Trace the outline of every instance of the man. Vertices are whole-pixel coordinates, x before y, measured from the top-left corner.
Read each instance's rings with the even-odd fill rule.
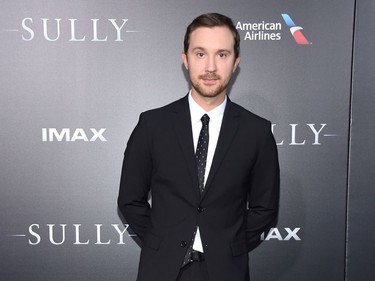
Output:
[[[188,95],[179,100],[161,108],[142,113],[140,119],[129,140],[124,158],[118,203],[119,208],[132,229],[140,238],[142,245],[137,281],[176,281],[191,280],[236,281],[249,280],[248,252],[259,244],[259,234],[275,225],[277,218],[279,191],[279,169],[276,145],[271,130],[271,124],[230,101],[228,97],[228,84],[239,63],[239,35],[231,19],[219,14],[202,14],[188,26],[185,37],[182,59],[190,77],[191,89]],[[152,204],[148,202],[150,192]]]

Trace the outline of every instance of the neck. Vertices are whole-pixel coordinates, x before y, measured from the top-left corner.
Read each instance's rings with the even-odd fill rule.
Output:
[[[195,102],[207,112],[211,111],[212,110],[223,103],[225,99],[226,93],[225,91],[214,97],[205,97],[197,93],[193,90],[192,91],[191,95]]]

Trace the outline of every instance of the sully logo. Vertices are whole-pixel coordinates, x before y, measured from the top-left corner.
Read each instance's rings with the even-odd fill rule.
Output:
[[[38,224],[31,224],[28,228],[28,234],[14,234],[8,236],[17,237],[27,237],[29,245],[36,246],[43,242],[43,241],[53,245],[59,246],[65,243],[71,243],[74,245],[87,245],[91,244],[100,245],[108,245],[112,244],[125,245],[124,236],[128,229],[129,225],[127,224],[122,225],[116,224],[111,224],[111,228],[105,227],[103,232],[103,224],[94,224],[94,227],[89,227],[89,231],[87,231],[88,226],[84,227],[85,231],[81,230],[82,224],[75,224],[71,225],[63,224],[55,225],[57,224],[46,224],[45,226]],[[129,233],[127,236],[131,236]]]
[[[27,17],[22,19],[20,28],[6,29],[3,31],[21,32],[21,37],[23,41],[31,41],[37,38],[51,41],[66,40],[72,42],[81,42],[85,41],[98,42],[102,42],[111,41],[120,42],[124,41],[124,33],[128,33],[141,32],[141,31],[127,29],[128,19],[101,19],[95,18],[87,20],[80,20],[76,18],[63,19],[61,18],[41,18],[35,19],[31,17]]]
[[[67,142],[73,142],[77,141],[92,142],[99,140],[103,142],[107,141],[103,134],[107,128],[102,128],[98,130],[94,128],[90,128],[90,132],[85,131],[83,128],[77,128],[72,132],[70,128],[62,128],[60,132],[55,128],[42,128],[42,142],[51,142],[55,141],[60,142],[64,141]]]
[[[271,128],[276,140],[278,146],[286,145],[293,146],[314,145],[318,146],[322,144],[322,138],[327,137],[338,137],[339,135],[335,134],[323,133],[326,129],[328,123],[314,124],[296,124],[288,124],[288,126],[283,125],[273,124]]]

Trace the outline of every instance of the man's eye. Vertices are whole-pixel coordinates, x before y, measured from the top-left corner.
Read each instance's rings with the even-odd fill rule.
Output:
[[[203,58],[204,57],[204,53],[200,52],[196,53],[196,56],[199,58]]]
[[[226,58],[228,55],[225,53],[219,53],[219,57],[222,58]]]

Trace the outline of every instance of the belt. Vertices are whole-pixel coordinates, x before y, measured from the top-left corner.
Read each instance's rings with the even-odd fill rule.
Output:
[[[191,255],[191,262],[201,262],[205,260],[204,253],[198,251],[192,250]]]

